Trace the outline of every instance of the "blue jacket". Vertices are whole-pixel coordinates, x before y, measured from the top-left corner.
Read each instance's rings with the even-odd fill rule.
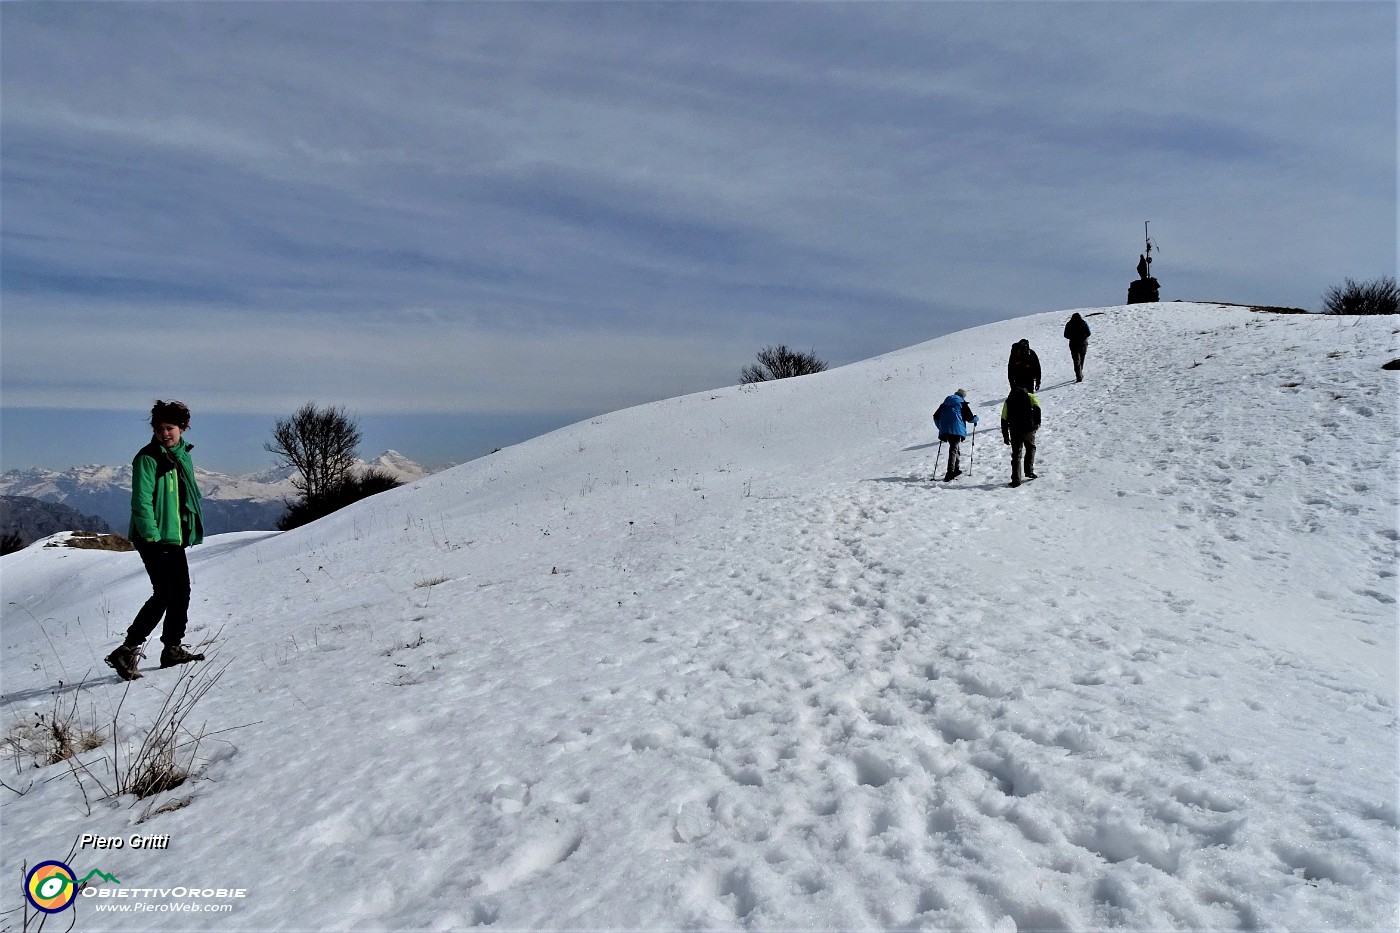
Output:
[[[974,415],[966,401],[955,393],[945,399],[936,412],[934,418],[941,440],[948,440],[954,437],[964,439],[967,435],[966,422],[977,423],[978,417]]]

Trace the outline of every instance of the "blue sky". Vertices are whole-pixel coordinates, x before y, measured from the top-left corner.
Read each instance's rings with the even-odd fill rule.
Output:
[[[179,397],[192,407],[199,464],[238,472],[271,462],[261,447],[274,421],[309,400],[344,406],[364,424],[366,456],[391,446],[428,465],[467,459],[594,413],[733,383],[760,346],[784,342],[840,365],[978,324],[1040,311],[1122,303],[1150,219],[1163,298],[1317,307],[1327,286],[1396,273],[1396,5],[1392,3],[0,3],[0,467],[127,461],[144,440],[142,418],[154,397]],[[959,380],[953,373],[929,389],[931,404]]]

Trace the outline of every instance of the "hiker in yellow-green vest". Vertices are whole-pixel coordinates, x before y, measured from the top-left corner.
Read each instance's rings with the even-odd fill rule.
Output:
[[[154,590],[127,631],[124,643],[104,660],[125,680],[141,678],[138,666],[142,646],[163,618],[161,668],[204,659],[204,655],[191,653],[182,645],[187,625],[191,591],[189,570],[184,549],[203,541],[200,498],[189,453],[193,446],[181,437],[189,427],[190,411],[182,402],[157,400],[151,411],[152,441],[135,455],[132,466],[131,524],[128,533],[142,560]]]
[[[1024,455],[1024,479],[1035,479],[1036,434],[1041,424],[1041,409],[1037,397],[1022,386],[1013,386],[1001,410],[1001,427],[1004,443],[1011,447],[1012,478],[1009,486],[1018,487],[1023,483],[1022,460]]]

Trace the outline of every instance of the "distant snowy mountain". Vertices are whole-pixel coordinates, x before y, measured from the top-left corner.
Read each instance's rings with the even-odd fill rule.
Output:
[[[60,503],[78,511],[100,517],[118,533],[126,534],[130,515],[131,466],[88,465],[57,471],[40,468],[7,471],[0,476],[0,495],[30,497],[48,502]],[[203,469],[196,464],[196,477],[202,495],[206,534],[272,529],[285,510],[284,501],[297,495],[292,480],[296,472],[288,468],[272,469],[241,475],[231,475]],[[428,476],[428,470],[395,450],[387,450],[374,461],[360,461],[360,466],[386,469],[406,483]]]
[[[389,449],[382,454],[374,461],[361,461],[360,466],[382,469],[396,475],[403,483],[409,483],[428,475],[431,471],[395,450]]]

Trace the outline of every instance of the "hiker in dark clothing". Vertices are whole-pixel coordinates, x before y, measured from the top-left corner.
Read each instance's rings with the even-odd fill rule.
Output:
[[[191,654],[181,643],[185,635],[191,591],[185,549],[204,540],[200,498],[189,453],[193,446],[181,438],[189,427],[190,411],[182,402],[157,400],[151,411],[152,441],[138,452],[133,461],[130,538],[135,545],[148,574],[153,592],[127,631],[124,643],[104,659],[124,681],[142,677],[137,665],[142,645],[164,618],[161,637],[164,646],[159,660],[162,668],[204,659],[202,654]]]
[[[1088,339],[1091,332],[1089,326],[1079,313],[1075,312],[1064,328],[1064,337],[1068,340],[1077,382],[1083,382],[1083,366],[1087,348]]]
[[[1024,339],[1013,345],[1008,362],[1008,380],[1011,388],[1022,387],[1028,392],[1038,391],[1041,383],[1041,369],[1038,357],[1031,348],[1028,340]]]
[[[961,474],[959,453],[961,441],[967,436],[967,423],[977,424],[979,418],[972,411],[966,400],[966,390],[960,389],[943,401],[935,413],[934,419],[939,432],[939,439],[948,443],[949,453],[944,481],[950,481]]]
[[[1034,468],[1036,445],[1036,434],[1041,422],[1041,411],[1038,400],[1035,396],[1023,388],[1015,387],[1010,392],[1001,410],[1001,427],[1004,443],[1011,446],[1012,472],[1011,487],[1018,487],[1023,482],[1022,459],[1024,454],[1024,477],[1030,479],[1038,478]]]

